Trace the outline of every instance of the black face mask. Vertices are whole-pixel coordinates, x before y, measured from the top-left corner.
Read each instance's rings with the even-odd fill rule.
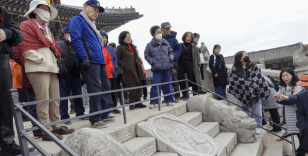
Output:
[[[249,58],[250,57],[246,56],[243,58],[244,62],[249,62]]]

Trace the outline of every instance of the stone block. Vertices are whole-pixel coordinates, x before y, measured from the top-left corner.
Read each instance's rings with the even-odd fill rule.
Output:
[[[262,139],[259,138],[258,137],[254,143],[239,143],[235,148],[231,154],[231,156],[261,156],[263,148],[263,144],[264,146]]]
[[[170,152],[177,153],[180,155],[184,155],[207,156],[222,156],[226,155],[226,150],[224,150],[224,147],[217,142],[211,137],[209,135],[205,134],[186,122],[182,121],[177,117],[170,114],[163,114],[151,118],[146,122],[139,123],[137,126],[137,130],[138,136],[144,135],[147,136],[152,136],[156,138],[157,142],[157,150],[161,152]]]
[[[78,155],[95,156],[111,156],[109,155],[116,156],[133,156],[133,154],[129,151],[130,150],[112,137],[106,134],[101,131],[96,129],[87,128],[83,128],[76,131],[70,135],[68,137],[64,143]],[[60,155],[61,156],[70,156],[63,150],[61,150]]]
[[[219,123],[217,122],[203,122],[196,127],[196,128],[202,132],[203,132],[208,135],[214,138],[220,131],[219,127]]]
[[[136,125],[141,122],[145,121],[151,117],[159,115],[164,113],[168,113],[173,115],[178,116],[185,114],[187,111],[186,102],[180,102],[179,104],[175,104],[172,108],[173,109],[158,111],[153,113],[148,115],[149,116],[140,117],[140,119],[137,119],[132,122],[130,122],[132,120],[128,119],[129,122],[127,124],[120,125],[120,126],[115,129],[114,129],[108,133],[108,134],[116,139],[120,142],[123,143],[135,137],[136,137]]]
[[[219,101],[227,106],[229,105],[229,102],[226,100],[219,100]]]
[[[134,156],[150,156],[154,154],[157,150],[156,145],[156,139],[153,137],[136,137],[124,143],[124,147],[125,146],[132,152]]]
[[[157,152],[152,155],[153,156],[180,156],[176,153],[168,152]]]
[[[232,132],[223,132],[219,133],[215,138],[215,141],[219,142],[221,144],[226,147],[227,153],[227,155],[230,155],[232,151],[233,151],[236,146],[238,142],[237,141],[237,134]]]
[[[178,117],[181,119],[179,120],[187,122],[193,126],[195,127],[201,123],[202,121],[202,116],[201,112],[188,112]]]
[[[237,106],[233,104],[231,104],[227,106],[232,110],[240,111],[240,108]]]
[[[232,110],[227,106],[219,101],[209,97],[201,95],[191,97],[187,103],[187,107],[189,112],[196,112],[201,111],[202,115],[202,118],[203,122],[219,122],[220,130],[222,132],[233,132],[237,133],[237,135],[239,142],[244,143],[250,143],[254,142],[255,138],[255,129],[257,125],[256,121],[252,118],[248,118],[247,114],[241,111]]]

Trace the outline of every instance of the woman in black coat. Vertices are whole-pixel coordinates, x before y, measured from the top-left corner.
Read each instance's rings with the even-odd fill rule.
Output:
[[[226,98],[226,85],[228,84],[227,77],[228,77],[227,70],[224,59],[223,55],[220,54],[221,46],[217,44],[216,44],[213,49],[213,53],[210,57],[209,62],[209,66],[212,72],[213,80],[213,84],[215,88],[215,93],[221,96]],[[221,98],[217,96],[217,100],[218,98],[220,100]]]

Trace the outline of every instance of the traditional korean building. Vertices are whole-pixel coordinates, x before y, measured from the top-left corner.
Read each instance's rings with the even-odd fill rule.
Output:
[[[105,13],[100,13],[96,21],[96,24],[99,29],[109,32],[133,20],[140,19],[143,15],[136,12],[135,8],[130,8],[121,8],[117,9],[113,8],[105,8]],[[50,22],[49,27],[50,25],[50,30],[56,39],[58,39],[60,35],[62,29],[61,29],[60,21],[63,28],[68,26],[70,18],[77,15],[82,11],[83,6],[77,7],[79,6],[72,6],[61,4],[60,0],[50,0],[52,5],[58,10],[58,17]],[[31,0],[0,0],[0,6],[8,10],[13,16],[15,23],[19,24],[27,19],[23,15],[28,11]]]
[[[265,65],[265,69],[269,69],[280,70],[286,67],[291,67],[295,71],[295,67],[293,63],[293,53],[294,53],[303,47],[303,46],[302,42],[298,43],[281,47],[274,48],[272,49],[262,50],[254,52],[248,52],[248,53],[250,60],[258,64],[262,64],[263,60]],[[234,62],[234,56],[228,56],[230,57],[225,57],[225,60],[226,64],[233,64]]]

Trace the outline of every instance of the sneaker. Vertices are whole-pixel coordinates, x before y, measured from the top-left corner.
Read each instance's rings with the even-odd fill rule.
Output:
[[[188,97],[187,96],[183,96],[179,98],[182,100],[183,99],[188,99]]]
[[[180,102],[180,98],[175,98],[175,103],[179,103]]]
[[[115,119],[111,118],[106,118],[108,119],[102,119],[102,121],[106,124],[111,123],[115,123],[116,122]]]
[[[108,115],[109,118],[115,118],[115,115],[111,112],[109,112]]]
[[[114,112],[112,113],[117,114],[121,114],[121,111],[117,109],[112,111]]]
[[[156,106],[151,104],[149,107],[149,109],[151,109],[156,108],[154,107]]]
[[[34,130],[33,133],[35,139],[42,138],[42,131],[40,130]]]
[[[65,126],[61,126],[59,129],[55,130],[52,131],[56,133],[56,134],[63,135],[70,134],[74,132],[76,130],[74,129],[69,129]]]
[[[165,103],[165,99],[164,101],[163,99],[162,104]]]
[[[147,106],[141,103],[137,104],[136,103],[135,108],[146,108]]]
[[[206,94],[208,92],[201,91],[199,92],[197,93],[199,94]]]
[[[48,135],[44,135],[43,133],[42,137],[42,141],[53,141]],[[63,138],[63,136],[59,134],[55,131],[52,131],[53,134],[60,140],[64,139]]]
[[[144,96],[143,99],[146,100],[147,100],[147,96]]]
[[[131,110],[134,110],[136,108],[134,107],[136,106],[133,105],[129,106],[130,111]]]
[[[91,126],[89,127],[98,129],[105,128],[107,127],[106,123],[103,122],[103,121],[99,121],[94,123],[92,122],[91,121]]]
[[[280,135],[281,136],[279,137],[286,138],[291,135],[292,134],[290,134],[286,132],[284,134]],[[278,141],[281,141],[283,139],[279,138],[278,137]]]
[[[256,128],[255,131],[256,131],[256,135],[260,135],[261,133],[260,128]]]
[[[71,110],[70,113],[71,114],[75,114],[76,113],[75,110]]]
[[[172,103],[166,103],[166,106],[174,106],[174,104]]]

